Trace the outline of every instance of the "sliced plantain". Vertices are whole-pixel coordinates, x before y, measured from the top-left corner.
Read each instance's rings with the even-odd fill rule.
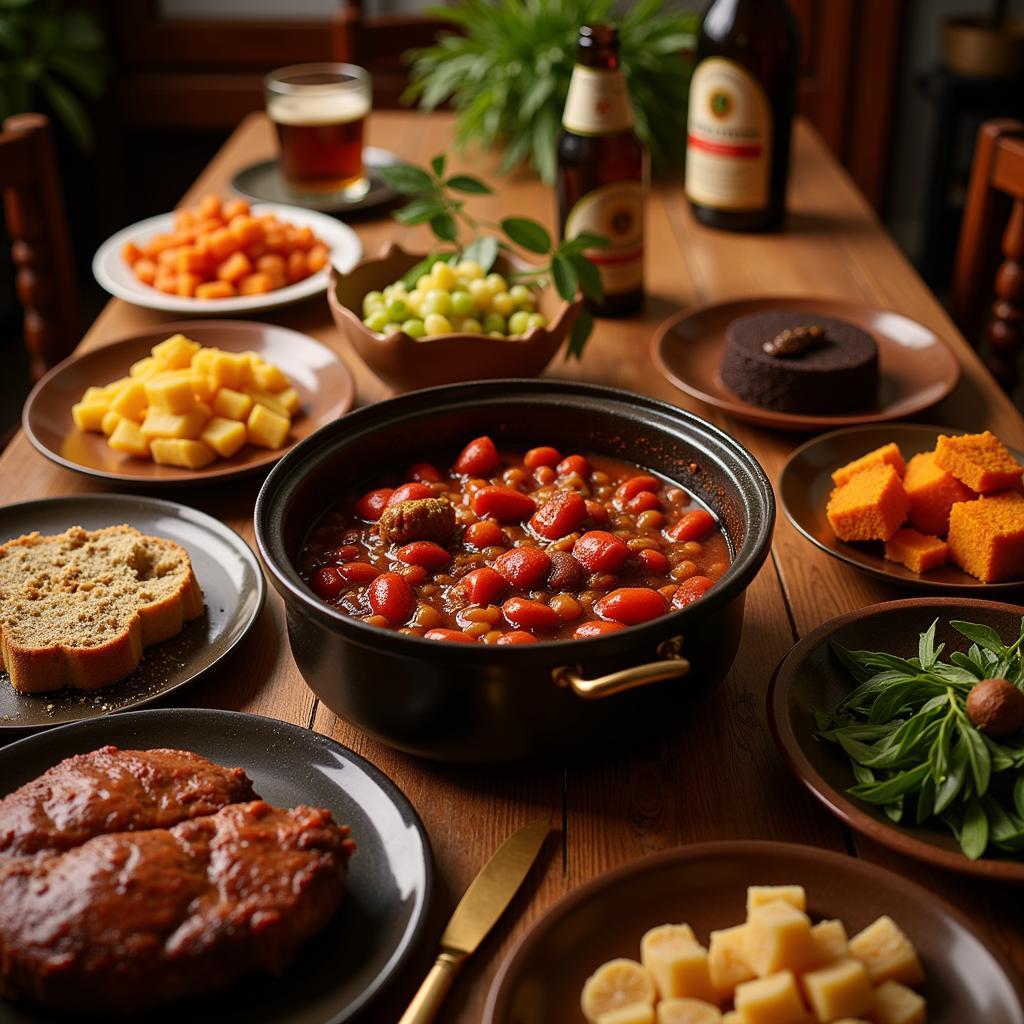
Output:
[[[655,980],[645,967],[633,960],[621,958],[606,962],[588,979],[583,988],[581,998],[581,1007],[584,1015],[590,1024],[606,1024],[601,1016],[638,1004],[652,1007],[656,997]],[[627,1022],[613,1021],[613,1024],[627,1024]]]

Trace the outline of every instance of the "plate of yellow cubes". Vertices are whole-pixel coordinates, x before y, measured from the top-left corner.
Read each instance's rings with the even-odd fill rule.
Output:
[[[862,860],[814,847],[772,842],[739,841],[677,847],[633,862],[585,884],[559,902],[527,932],[502,965],[489,993],[483,1024],[803,1024],[1023,1024],[1024,996],[1019,978],[1001,954],[987,946],[965,917],[926,889]]]
[[[355,391],[350,373],[336,354],[313,338],[277,325],[242,321],[210,320],[167,324],[75,355],[43,376],[28,398],[22,422],[30,441],[44,455],[67,468],[106,479],[139,484],[182,483],[224,479],[254,472],[275,462],[289,447],[350,409]]]

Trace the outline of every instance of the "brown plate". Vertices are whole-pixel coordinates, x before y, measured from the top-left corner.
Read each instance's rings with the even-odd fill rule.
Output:
[[[30,442],[46,457],[68,469],[114,481],[155,486],[220,481],[266,469],[294,445],[320,427],[344,414],[352,405],[355,390],[352,377],[341,359],[330,349],[309,336],[274,324],[226,320],[198,320],[161,324],[152,329],[74,355],[47,373],[31,392],[24,407],[22,423]],[[71,408],[88,386],[101,386],[126,375],[132,363],[148,355],[153,345],[180,331],[204,346],[217,347],[231,352],[254,351],[286,372],[302,401],[302,411],[295,417],[287,446],[277,451],[247,445],[231,459],[221,459],[198,471],[161,465],[111,450],[102,434],[80,432],[72,421]]]
[[[853,934],[884,913],[892,916],[916,944],[927,976],[921,991],[928,1001],[930,1024],[1024,1024],[1024,989],[1000,952],[988,949],[966,917],[928,891],[897,875],[860,860],[817,848],[786,843],[742,841],[683,846],[637,860],[594,880],[562,899],[529,930],[503,963],[489,993],[484,1024],[585,1024],[579,1004],[583,983],[603,962],[620,956],[638,960],[641,935],[649,928],[667,922],[688,921],[705,943],[710,931],[743,921],[747,884],[804,884],[812,918],[841,918]]]
[[[832,710],[856,684],[828,646],[833,639],[851,650],[881,650],[905,657],[917,657],[918,637],[938,618],[936,643],[946,643],[948,651],[968,649],[969,641],[949,626],[949,619],[976,621],[990,626],[1002,636],[1018,636],[1024,608],[1015,605],[959,598],[921,598],[877,604],[830,620],[806,636],[789,651],[776,670],[768,694],[768,716],[775,739],[799,780],[833,813],[856,830],[908,856],[960,873],[1024,884],[1024,861],[995,856],[972,861],[964,855],[952,834],[943,827],[891,822],[882,810],[847,796],[845,792],[855,781],[846,755],[837,745],[817,740],[814,709]]]
[[[934,448],[940,434],[955,435],[965,433],[959,429],[919,424],[890,424],[883,426],[848,428],[816,437],[793,452],[780,472],[777,490],[787,517],[801,534],[826,553],[868,574],[892,584],[927,590],[980,594],[1021,589],[1024,579],[984,583],[950,563],[921,575],[885,558],[883,542],[848,543],[836,537],[827,519],[826,506],[832,488],[831,473],[837,468],[891,441],[897,444],[906,459]],[[1024,453],[1012,452],[1019,461],[1024,462]]]
[[[960,367],[953,353],[931,329],[900,314],[863,304],[823,298],[769,296],[732,301],[677,313],[658,328],[651,342],[652,359],[662,374],[684,392],[741,420],[780,430],[812,431],[854,424],[886,421],[910,416],[943,400],[959,381]],[[881,377],[877,404],[862,411],[831,415],[808,415],[776,411],[748,403],[728,389],[719,378],[727,325],[739,317],[780,308],[843,319],[870,333],[878,345]]]

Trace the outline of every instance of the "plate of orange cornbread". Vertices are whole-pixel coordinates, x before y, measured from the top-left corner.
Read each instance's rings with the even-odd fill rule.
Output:
[[[842,430],[819,436],[792,453],[779,478],[780,499],[789,519],[799,532],[827,553],[871,575],[914,588],[979,592],[1024,588],[1024,454],[1011,450],[991,432],[970,433],[928,425],[890,424]]]

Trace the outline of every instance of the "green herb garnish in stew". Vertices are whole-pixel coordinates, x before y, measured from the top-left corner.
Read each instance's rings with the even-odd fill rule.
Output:
[[[870,804],[882,807],[891,821],[925,823],[937,818],[954,832],[966,856],[975,860],[992,847],[1019,857],[1024,851],[1024,622],[1019,637],[1009,646],[988,626],[955,620],[949,624],[973,643],[967,652],[951,652],[948,662],[940,660],[945,644],[935,645],[936,621],[920,637],[917,658],[903,658],[885,652],[851,651],[833,641],[831,648],[859,685],[831,712],[815,711],[820,738],[840,745],[850,759],[856,783],[846,792]]]

